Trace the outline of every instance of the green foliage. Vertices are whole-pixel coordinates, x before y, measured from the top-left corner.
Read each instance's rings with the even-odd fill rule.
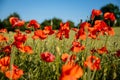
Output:
[[[70,25],[70,28],[74,28],[75,26],[73,21],[69,20],[68,21]]]
[[[60,25],[60,24],[62,21],[62,20],[58,18],[54,18],[52,19],[53,25],[53,29],[59,29]]]
[[[2,21],[0,19],[0,29],[3,28],[4,28],[3,25]]]
[[[55,29],[59,29],[60,23],[63,21],[61,19],[57,18],[52,18],[54,19],[44,20],[41,24],[41,29],[44,29],[45,26],[52,26],[52,29],[57,30]]]
[[[45,26],[50,26],[51,24],[51,20],[44,20],[41,24],[41,29],[44,29]]]

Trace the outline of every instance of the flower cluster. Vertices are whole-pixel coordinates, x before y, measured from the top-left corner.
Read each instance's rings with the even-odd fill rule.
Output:
[[[28,39],[28,33],[29,35],[32,31],[31,30],[32,27],[33,33],[31,37],[34,43],[36,40],[40,40],[43,41],[49,36],[54,34],[58,41],[69,39],[69,35],[71,30],[72,30],[75,32],[74,39],[73,39],[70,47],[68,47],[69,49],[69,53],[67,53],[59,54],[59,58],[57,53],[51,53],[51,51],[40,52],[39,54],[40,56],[40,60],[44,61],[47,63],[53,63],[51,62],[57,63],[54,65],[59,65],[57,62],[57,60],[61,62],[62,64],[60,73],[59,80],[77,80],[83,76],[86,71],[87,73],[87,69],[89,69],[92,71],[102,70],[101,69],[101,57],[99,57],[103,54],[108,54],[106,43],[102,45],[103,46],[99,48],[91,45],[90,49],[88,49],[86,48],[87,44],[87,40],[90,39],[93,41],[92,43],[94,44],[94,41],[92,40],[100,40],[100,37],[103,36],[111,36],[115,35],[114,29],[108,24],[104,21],[106,20],[115,21],[115,17],[113,13],[108,12],[104,14],[103,15],[104,19],[102,20],[94,20],[96,16],[101,16],[102,14],[103,13],[99,10],[97,10],[93,9],[92,12],[91,17],[90,19],[92,23],[88,22],[85,22],[81,23],[79,29],[75,28],[70,29],[70,23],[68,22],[63,23],[63,22],[60,23],[60,27],[59,30],[52,30],[52,26],[45,26],[43,30],[40,29],[40,24],[35,20],[30,20],[30,22],[25,26],[29,29],[25,31],[26,33],[21,32],[19,29],[15,32],[13,41],[14,42],[8,44],[8,40],[7,36],[6,38],[3,34],[0,34],[0,43],[6,42],[5,43],[9,45],[7,45],[3,46],[0,50],[0,52],[4,52],[5,54],[5,56],[0,58],[0,71],[4,73],[7,78],[15,80],[19,79],[24,73],[22,69],[19,69],[19,66],[17,66],[13,63],[14,64],[11,64],[12,60],[11,58],[13,53],[14,48],[18,50],[19,53],[26,53],[29,55],[34,55],[35,53],[36,48],[36,44],[33,44],[33,46],[31,46],[27,44],[26,43]],[[9,19],[10,25],[11,23],[12,28],[18,27],[18,28],[23,26],[26,23],[23,21],[16,17],[12,17]],[[6,33],[7,31],[6,29],[2,29],[1,28],[0,33]],[[118,50],[116,54],[118,56],[120,56],[120,50]],[[78,61],[78,55],[81,55],[81,57]],[[78,62],[80,60],[83,62]],[[62,59],[57,59],[60,58]],[[97,56],[96,54],[97,52]]]

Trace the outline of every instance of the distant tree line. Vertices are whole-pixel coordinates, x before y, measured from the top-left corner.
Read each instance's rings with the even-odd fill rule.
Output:
[[[101,10],[103,14],[107,12],[113,12],[115,14],[116,20],[114,27],[115,26],[120,26],[120,11],[119,7],[111,3],[109,4],[108,4],[102,7],[101,7],[100,11]],[[45,26],[50,26],[51,25],[53,29],[59,29],[60,24],[62,21],[62,19],[57,18],[53,18],[51,19],[45,20],[41,23],[40,24],[42,30]],[[18,17],[20,20],[20,18],[19,14],[15,13],[11,14],[6,18],[4,20],[0,20],[0,28],[5,28],[9,30],[10,31],[14,30],[13,27],[12,29],[9,21],[10,16],[11,17]],[[81,19],[77,26],[75,26],[74,22],[70,20],[67,21],[70,23],[70,27],[72,28],[75,27],[79,27],[80,23],[81,25],[82,20]],[[29,21],[26,21],[24,26],[20,28],[20,29],[24,31],[25,29],[26,31],[26,26]],[[103,17],[99,16],[100,17],[95,17],[94,21],[95,20],[100,19],[103,19]],[[92,21],[89,20],[85,20],[90,22]],[[112,24],[114,23],[112,22],[111,22]]]
[[[45,20],[41,23],[38,24],[40,24],[40,28],[43,29],[44,29],[45,26],[52,26],[52,29],[56,30],[54,29],[59,29],[60,24],[62,21],[62,19],[57,18],[53,18],[51,19]],[[0,19],[0,28],[5,28],[9,30],[7,31],[12,31],[15,29],[12,28],[10,23],[9,20],[10,17],[19,17],[17,18],[21,19],[19,15],[19,13],[18,15],[15,11],[14,13],[9,15],[7,18],[2,21]],[[19,28],[23,31],[27,29],[26,26],[28,22],[29,24],[29,21],[26,21],[24,26]],[[71,27],[75,27],[74,22],[70,20],[67,21],[70,23],[70,27],[73,28]]]

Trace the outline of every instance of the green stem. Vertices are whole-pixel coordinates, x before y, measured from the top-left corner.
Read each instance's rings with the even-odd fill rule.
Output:
[[[10,80],[12,80],[13,70],[14,59],[15,53],[15,47],[13,45],[12,50],[12,51],[10,55]]]
[[[109,36],[106,36],[105,45],[106,46],[107,46],[107,42],[109,38]]]
[[[95,77],[96,69],[93,73],[93,74],[91,78],[91,80],[94,80],[94,75]]]
[[[91,71],[88,67],[87,76],[88,79],[86,80],[91,80]]]
[[[56,47],[57,54],[56,57],[56,70],[57,80],[59,80],[60,73],[59,75],[59,70],[60,64],[59,66],[60,61],[59,57],[61,54],[59,47]]]
[[[88,40],[88,32],[86,31],[87,32],[86,35],[86,40],[84,46],[85,46],[85,50],[83,52],[82,57],[82,61],[83,63],[87,55],[87,46],[88,42],[87,44]],[[83,65],[83,64],[82,63],[82,65]]]

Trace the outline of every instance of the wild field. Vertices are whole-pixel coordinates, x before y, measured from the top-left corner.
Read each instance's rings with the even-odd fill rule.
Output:
[[[115,21],[115,17],[113,13],[108,12],[104,14],[104,19],[102,20],[94,20],[96,16],[100,16],[102,12],[99,10],[93,10],[92,13],[91,19],[91,23],[87,22],[85,22],[81,23],[79,29],[77,28],[70,28],[70,26],[69,22],[64,22],[66,23],[61,22],[60,24],[60,28],[58,30],[54,30],[53,31],[52,26],[45,26],[43,30],[41,29],[40,28],[40,24],[35,20],[31,20],[29,23],[25,24],[25,22],[21,20],[16,17],[12,17],[9,19],[10,25],[11,23],[11,28],[15,28],[15,32],[8,31],[8,33],[6,29],[0,29],[0,80],[119,80],[120,78],[120,27],[113,27],[109,25],[110,21],[114,22]],[[24,26],[23,25],[25,26],[27,30],[23,31],[24,32],[20,31],[20,28]]]
[[[120,50],[120,29],[119,27],[115,27],[114,29],[115,31],[115,35],[113,36],[101,36],[100,39],[96,40],[95,38],[95,40],[87,38],[86,40],[79,40],[80,43],[85,46],[85,49],[83,51],[75,52],[71,51],[72,43],[74,40],[75,31],[71,30],[70,31],[70,36],[68,39],[64,38],[61,40],[57,39],[55,35],[56,34],[50,35],[45,39],[44,40],[38,39],[32,39],[32,37],[34,34],[33,32],[29,34],[27,34],[24,32],[21,33],[27,35],[27,39],[24,44],[25,45],[29,45],[33,49],[32,52],[25,52],[21,50],[20,50],[14,46],[11,49],[11,51],[12,55],[10,55],[12,58],[12,62],[11,64],[17,65],[19,68],[23,70],[23,74],[20,78],[20,80],[58,80],[60,77],[62,70],[62,65],[69,63],[62,61],[62,54],[69,54],[70,56],[75,55],[76,57],[75,62],[80,65],[83,71],[83,76],[79,79],[82,80],[89,80],[94,78],[94,80],[119,80],[120,78],[120,61],[119,57],[116,56],[117,50]],[[90,69],[85,67],[84,64],[85,61],[87,56],[91,56],[89,55],[94,55],[100,58],[100,64],[101,66],[99,70],[91,71]],[[14,38],[14,37],[16,33],[14,32],[11,32],[7,33],[0,33],[2,34],[6,37],[8,38],[8,42],[5,43],[3,42],[0,43],[1,49],[0,57],[2,58],[6,56],[9,56],[10,53],[6,52],[2,52],[2,48],[9,45],[15,41]],[[50,62],[49,61],[47,62],[42,59],[40,55],[44,52],[48,52],[54,55],[55,56],[55,60]],[[106,53],[99,54],[96,52],[92,54],[91,54],[90,50],[95,49],[99,49],[104,46],[105,44],[108,51],[107,53],[105,52]],[[8,79],[5,75],[3,71],[1,70],[0,76],[0,79],[2,80],[6,80]],[[103,48],[103,52],[105,51]],[[2,66],[0,65],[1,68],[2,69]],[[52,60],[52,57],[51,58]]]

